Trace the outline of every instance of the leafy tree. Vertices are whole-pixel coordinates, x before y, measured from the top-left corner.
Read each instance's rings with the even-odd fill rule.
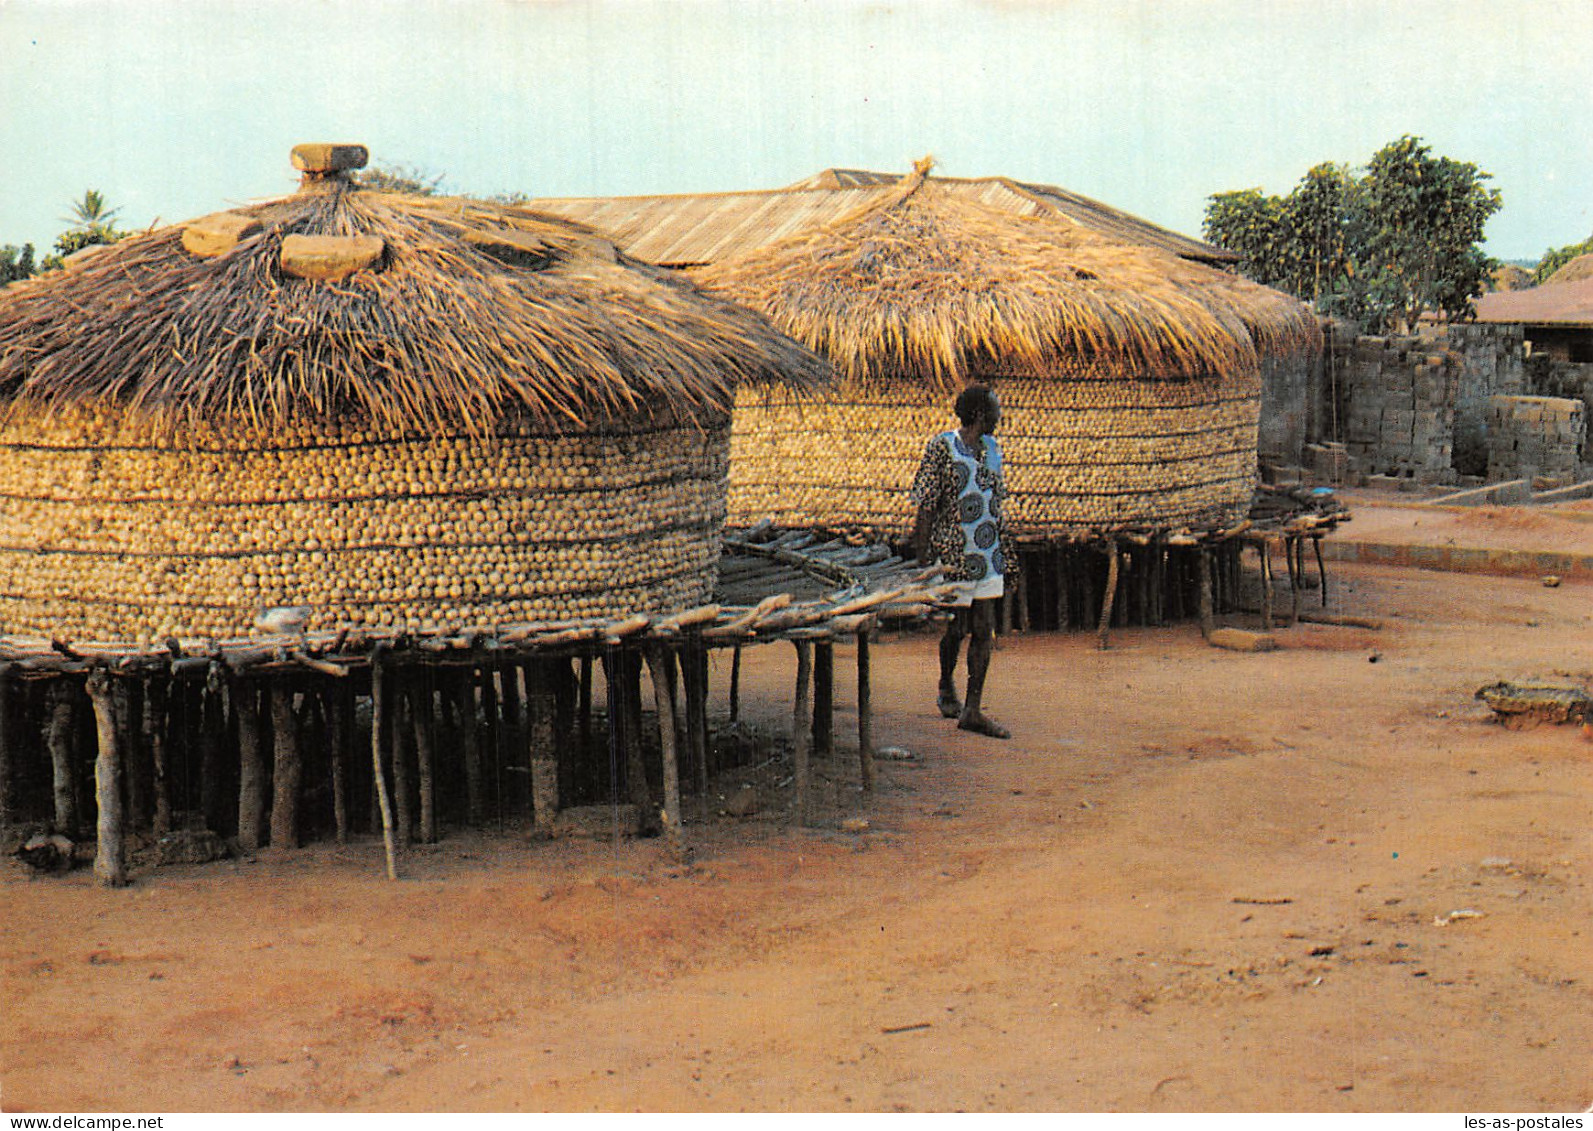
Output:
[[[1209,197],[1204,228],[1207,238],[1231,248],[1243,256],[1245,273],[1258,281],[1293,293],[1322,310],[1357,319],[1374,331],[1413,327],[1425,311],[1440,311],[1452,319],[1467,316],[1471,299],[1482,293],[1495,264],[1479,248],[1485,223],[1501,206],[1500,193],[1482,184],[1491,177],[1472,164],[1434,156],[1419,139],[1408,135],[1380,149],[1360,176],[1333,162],[1313,167],[1287,197],[1264,196],[1258,188]]]
[[[109,207],[105,196],[96,189],[88,189],[81,200],[74,201],[71,206],[71,215],[65,218],[71,226],[57,237],[54,243],[54,253],[44,258],[40,266],[41,271],[59,268],[66,257],[88,246],[114,244],[132,233],[115,228],[114,220],[120,209]]]
[[[1533,285],[1541,284],[1567,263],[1581,255],[1593,253],[1593,234],[1582,242],[1555,249],[1548,249],[1534,270],[1532,279]]]
[[[0,286],[29,277],[34,273],[34,246],[30,243],[25,243],[21,248],[8,244],[0,247]]]
[[[432,196],[437,194],[443,178],[441,174],[433,176],[414,166],[393,165],[374,167],[354,174],[355,182],[367,188],[378,191],[410,195]]]

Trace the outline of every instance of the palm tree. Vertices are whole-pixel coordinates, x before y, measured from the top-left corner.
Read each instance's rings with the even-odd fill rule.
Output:
[[[107,207],[107,199],[99,190],[90,188],[85,191],[82,199],[73,202],[71,208],[71,216],[62,218],[73,224],[74,228],[87,231],[102,230],[109,231],[119,209]]]

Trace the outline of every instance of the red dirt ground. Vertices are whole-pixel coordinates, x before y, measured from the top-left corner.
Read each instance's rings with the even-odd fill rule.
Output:
[[[1279,630],[1282,652],[1243,655],[1206,648],[1192,627],[1117,632],[1105,653],[1085,634],[1005,639],[995,658],[989,709],[1016,732],[1009,744],[959,734],[933,712],[932,639],[907,636],[876,648],[877,736],[917,756],[880,762],[880,789],[865,805],[846,761],[835,764],[824,828],[798,831],[776,810],[689,826],[696,859],[682,868],[655,841],[530,843],[518,835],[456,836],[411,857],[409,879],[385,882],[376,844],[145,872],[128,891],[99,891],[86,873],[36,882],[9,868],[0,880],[0,1104],[8,1111],[415,1109],[1584,1111],[1593,1101],[1593,744],[1575,726],[1516,731],[1494,725],[1472,692],[1500,678],[1593,679],[1593,586],[1336,566],[1344,609],[1387,618],[1381,631],[1305,625]],[[752,649],[745,695],[771,727],[789,710],[790,649]],[[849,755],[850,680],[842,677],[838,727]],[[869,830],[844,834],[838,819],[862,813]]]

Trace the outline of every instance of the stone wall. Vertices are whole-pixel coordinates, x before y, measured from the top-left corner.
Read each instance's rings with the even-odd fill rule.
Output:
[[[1323,353],[1314,349],[1265,359],[1262,363],[1262,392],[1258,444],[1258,455],[1262,463],[1290,467],[1308,462],[1303,453],[1307,444],[1320,437],[1323,370]]]
[[[1330,339],[1329,362],[1338,430],[1354,469],[1363,475],[1383,475],[1431,483],[1453,483],[1457,477],[1452,460],[1456,396],[1462,368],[1462,357],[1415,338],[1362,336],[1350,339],[1337,335]]]
[[[1587,412],[1582,400],[1535,396],[1497,396],[1490,398],[1488,410],[1488,479],[1493,480],[1529,479],[1541,487],[1565,486],[1577,482],[1581,474],[1581,461],[1587,438]]]
[[[1527,383],[1523,331],[1520,325],[1492,324],[1462,324],[1450,326],[1448,333],[1448,347],[1463,359],[1456,392],[1453,445],[1453,465],[1460,475],[1484,475],[1490,458],[1487,428],[1490,397],[1496,396],[1516,396],[1549,391],[1530,388]]]

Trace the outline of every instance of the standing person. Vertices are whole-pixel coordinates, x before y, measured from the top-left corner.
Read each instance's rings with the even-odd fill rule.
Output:
[[[940,672],[938,707],[945,718],[958,718],[958,728],[997,738],[1009,738],[1009,732],[982,713],[982,697],[993,645],[998,604],[1003,592],[1007,564],[1003,548],[1005,491],[1000,448],[994,435],[1001,416],[998,400],[988,385],[974,384],[964,389],[954,404],[961,427],[937,435],[929,441],[909,495],[918,508],[911,542],[918,560],[943,564],[946,579],[959,585],[954,612],[939,646]],[[963,637],[969,637],[966,699],[957,701],[955,674]]]

